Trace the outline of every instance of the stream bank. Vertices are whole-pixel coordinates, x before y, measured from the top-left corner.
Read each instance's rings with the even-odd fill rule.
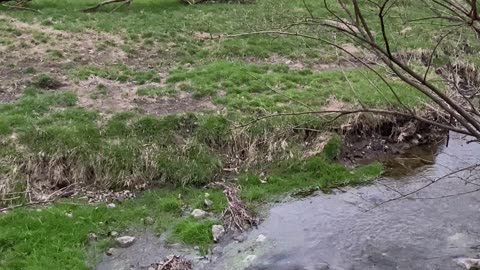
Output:
[[[445,178],[441,177],[454,171],[477,163],[479,159],[480,145],[466,143],[466,139],[459,135],[452,134],[448,148],[443,145],[418,147],[400,156],[393,158],[386,163],[390,169],[386,176],[369,185],[337,189],[328,194],[315,193],[304,198],[291,197],[273,206],[259,227],[226,243],[217,245],[208,256],[202,257],[194,251],[175,245],[165,249],[162,239],[144,234],[136,245],[113,257],[106,259],[98,265],[97,270],[118,269],[118,261],[124,266],[130,265],[129,269],[148,269],[147,263],[173,253],[182,255],[193,261],[196,269],[267,270],[271,269],[308,270],[328,269],[341,270],[367,269],[376,270],[428,269],[451,270],[464,268],[457,263],[457,259],[465,257],[472,258],[478,257],[480,238],[478,207],[480,199],[477,195],[476,170],[470,170]],[[418,189],[422,190],[404,198],[398,198]],[[438,183],[423,187],[439,178]]]
[[[330,194],[319,194],[299,200],[293,200],[276,205],[271,209],[268,216],[258,229],[252,231],[244,244],[232,243],[225,248],[223,257],[211,269],[247,269],[251,270],[284,269],[295,269],[302,270],[325,269],[350,270],[357,269],[385,270],[396,269],[436,269],[443,270],[464,269],[456,263],[456,259],[464,257],[478,257],[480,238],[478,207],[480,200],[476,191],[478,170],[469,170],[450,177],[442,178],[439,182],[422,189],[427,184],[458,169],[476,164],[480,159],[480,144],[466,144],[466,139],[453,133],[448,148],[442,146],[437,150],[427,147],[413,153],[395,158],[397,167],[408,166],[409,161],[415,160],[430,164],[411,170],[409,174],[400,177],[394,170],[392,176],[383,178],[367,186],[339,189]],[[402,199],[395,199],[418,189],[422,190]],[[265,236],[266,240],[260,243],[257,240],[259,235]]]

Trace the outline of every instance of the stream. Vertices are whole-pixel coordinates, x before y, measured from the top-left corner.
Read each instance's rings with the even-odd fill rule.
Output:
[[[480,196],[476,191],[479,187],[475,182],[479,171],[466,171],[450,177],[446,177],[414,194],[402,199],[394,199],[420,188],[453,171],[475,164],[480,161],[480,145],[475,143],[467,144],[466,138],[452,133],[448,147],[440,146],[436,149],[420,148],[409,154],[389,161],[390,169],[389,176],[378,180],[371,185],[337,190],[332,194],[319,194],[299,200],[291,200],[272,206],[268,215],[258,228],[251,232],[243,243],[232,243],[224,247],[222,254],[210,269],[288,270],[318,270],[322,269],[343,270],[437,269],[442,270],[464,269],[455,262],[455,258],[466,257],[476,258],[480,251]]]
[[[480,162],[480,144],[474,143],[468,144],[466,138],[452,133],[448,146],[418,147],[407,154],[386,160],[388,170],[386,176],[366,186],[337,189],[330,194],[317,193],[303,198],[289,198],[272,206],[261,224],[255,229],[232,241],[216,246],[208,258],[202,258],[190,250],[164,246],[164,241],[146,232],[138,236],[138,241],[131,247],[104,259],[97,267],[98,270],[147,269],[149,264],[173,253],[180,254],[193,261],[196,269],[229,270],[413,270],[445,270],[466,269],[456,263],[456,259],[464,257],[477,258],[480,254],[480,199],[479,192],[480,182],[476,178],[480,170],[470,170],[446,177],[454,171]]]

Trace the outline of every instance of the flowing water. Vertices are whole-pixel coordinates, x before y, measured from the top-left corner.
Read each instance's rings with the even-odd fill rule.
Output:
[[[477,257],[480,253],[480,192],[476,192],[480,185],[476,178],[480,178],[480,170],[470,170],[446,177],[454,171],[480,162],[480,144],[467,144],[467,139],[453,134],[448,146],[419,148],[404,156],[388,160],[389,176],[376,181],[371,185],[337,190],[331,194],[317,194],[301,199],[293,198],[273,206],[260,226],[247,234],[243,240],[216,247],[209,259],[200,259],[194,252],[173,247],[165,248],[163,240],[147,233],[139,234],[137,243],[130,248],[117,250],[113,256],[107,257],[98,265],[97,270],[147,269],[149,264],[160,260],[170,253],[181,254],[194,261],[196,269],[231,270],[382,270],[447,270],[464,269],[453,260],[463,257]]]
[[[453,134],[448,147],[442,146],[438,149],[422,149],[403,157],[396,158],[390,176],[379,180],[368,186],[339,190],[331,194],[321,194],[299,200],[292,200],[274,206],[258,228],[251,232],[243,243],[232,243],[226,246],[222,254],[209,269],[272,269],[310,270],[319,269],[345,270],[436,269],[443,270],[462,269],[454,260],[460,257],[477,257],[480,253],[480,193],[476,191],[480,186],[475,176],[480,176],[480,170],[470,170],[448,177],[441,177],[454,171],[480,162],[480,144],[466,144],[466,138]],[[405,195],[418,189],[422,189],[409,196]],[[423,164],[420,168],[411,169],[419,164]],[[421,188],[430,183],[429,187]]]

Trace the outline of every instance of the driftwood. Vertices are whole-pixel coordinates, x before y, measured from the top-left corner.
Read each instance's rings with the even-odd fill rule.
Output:
[[[228,204],[223,214],[223,220],[224,224],[229,231],[238,231],[243,232],[247,230],[252,227],[256,227],[258,225],[258,221],[250,212],[243,203],[239,197],[239,188],[234,186],[230,186],[224,183],[214,183],[214,185],[222,187]]]
[[[192,263],[189,261],[184,259],[179,256],[173,255],[171,255],[166,258],[163,262],[159,263],[152,264],[150,268],[148,269],[152,268],[156,270],[189,270],[193,269]]]

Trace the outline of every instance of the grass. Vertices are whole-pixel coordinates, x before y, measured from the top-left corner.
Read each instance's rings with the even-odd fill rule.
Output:
[[[134,82],[138,84],[143,84],[150,81],[159,81],[160,79],[158,75],[153,71],[149,70],[145,71],[135,70],[124,65],[117,64],[119,65],[114,65],[105,67],[101,67],[92,65],[79,66],[70,71],[70,77],[75,80],[84,80],[93,75],[103,78],[123,82],[128,82],[126,81]]]
[[[373,73],[366,69],[330,70],[315,72],[309,69],[293,70],[285,65],[258,65],[235,62],[219,61],[208,65],[187,69],[179,68],[171,71],[168,81],[171,85],[188,82],[194,94],[198,96],[213,96],[214,101],[233,110],[239,110],[245,113],[261,111],[299,111],[311,108],[320,108],[328,103],[329,98],[335,96],[338,100],[352,104],[359,100],[365,105],[374,107],[385,106],[399,106],[398,102],[386,84],[377,82]],[[418,92],[395,79],[391,78],[389,82],[403,103],[415,107],[426,100]],[[219,95],[220,90],[224,93]]]
[[[112,245],[112,239],[108,236],[111,231],[121,232],[128,228],[139,229],[146,227],[159,233],[175,225],[172,234],[172,238],[194,245],[206,245],[211,243],[211,232],[205,227],[210,225],[211,221],[195,221],[182,217],[183,206],[198,206],[203,205],[204,194],[201,190],[183,189],[166,189],[158,191],[147,191],[138,198],[118,203],[116,208],[110,209],[105,204],[84,206],[66,201],[46,207],[20,209],[0,216],[0,269],[4,270],[83,269],[90,269],[95,265],[95,261],[88,261],[86,250],[94,248],[100,251],[105,250]],[[222,190],[209,190],[210,198],[214,203],[214,212],[218,213],[224,204]],[[92,246],[87,240],[87,233],[95,233],[99,239],[97,243]],[[149,216],[155,220],[154,225],[143,225],[141,220]],[[67,217],[68,212],[73,217]]]
[[[121,189],[144,185],[150,188],[135,199],[122,202],[112,210],[103,205],[79,205],[78,201],[66,200],[44,207],[18,209],[0,216],[0,270],[32,269],[92,269],[96,260],[88,257],[88,250],[102,251],[113,245],[108,232],[144,228],[169,235],[169,240],[200,247],[203,252],[212,243],[211,228],[218,220],[195,220],[184,215],[185,209],[204,208],[205,192],[214,203],[210,211],[219,216],[226,204],[221,190],[203,187],[226,176],[224,169],[239,169],[234,182],[241,186],[241,197],[252,209],[295,191],[326,189],[352,184],[363,184],[382,173],[382,165],[377,163],[350,169],[334,161],[341,142],[335,135],[320,154],[307,157],[308,145],[316,136],[306,130],[332,131],[342,123],[310,115],[269,119],[241,129],[232,127],[261,115],[278,112],[298,112],[325,107],[333,97],[343,104],[393,108],[400,105],[389,89],[370,70],[359,68],[316,70],[319,64],[330,64],[337,60],[336,51],[314,40],[256,35],[239,38],[207,38],[211,36],[278,28],[309,14],[302,0],[262,0],[246,5],[233,4],[183,5],[177,0],[135,0],[130,8],[111,13],[106,8],[94,13],[77,12],[80,8],[99,2],[95,0],[35,0],[28,7],[42,10],[41,14],[25,11],[0,9],[4,13],[23,21],[70,32],[103,31],[117,36],[122,41],[95,40],[96,49],[103,52],[119,46],[129,57],[119,65],[115,60],[77,63],[68,58],[81,59],[80,55],[72,55],[68,47],[48,49],[46,58],[59,65],[52,68],[47,64],[7,60],[12,70],[32,77],[27,88],[13,101],[0,103],[0,173],[8,178],[0,183],[0,191],[25,191],[27,180],[40,182],[53,189],[72,183],[92,184],[100,188]],[[79,106],[77,92],[53,89],[64,83],[57,78],[67,77],[67,86],[94,76],[135,86],[137,97],[177,96],[183,92],[190,92],[197,98],[211,99],[219,111],[164,115],[146,115],[133,112],[115,112],[105,114]],[[419,8],[420,2],[408,0],[389,11],[387,30],[392,39],[392,50],[431,47],[431,36],[439,36],[439,26],[409,24],[407,18],[422,18],[427,12]],[[38,30],[26,32],[3,20],[0,24],[0,47],[28,46],[25,42],[15,45],[19,37],[31,36],[34,44],[50,47],[57,39]],[[425,99],[379,67],[377,71],[385,76],[404,104],[414,107],[421,106]],[[330,38],[333,33],[317,27],[300,26],[291,30]],[[116,90],[99,84],[89,97],[100,101]],[[328,14],[322,1],[306,0],[307,4],[318,18]],[[305,68],[295,69],[281,62],[297,59]],[[99,241],[93,245],[85,240],[90,231],[99,235]],[[367,8],[368,22],[375,22],[378,17]],[[151,216],[156,222],[146,226],[140,221]],[[413,27],[406,37],[397,34],[408,26]],[[338,36],[337,43],[352,42]],[[21,198],[11,203],[22,203]],[[277,59],[276,64],[267,64]]]

